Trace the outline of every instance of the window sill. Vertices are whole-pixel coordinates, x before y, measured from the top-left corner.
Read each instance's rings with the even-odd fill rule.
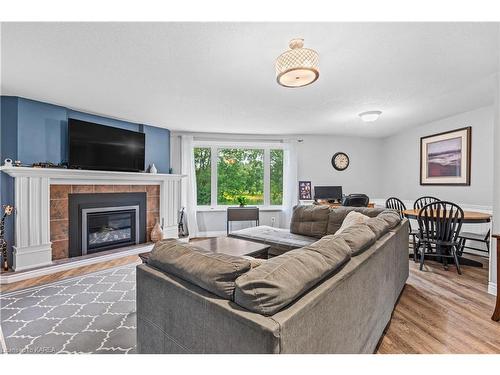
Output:
[[[198,212],[225,212],[227,211],[227,207],[215,207],[201,206],[196,208],[197,213]],[[260,209],[258,210],[264,212],[278,211],[282,211],[284,210],[283,206],[256,206]],[[231,207],[238,207],[236,206],[228,206]]]

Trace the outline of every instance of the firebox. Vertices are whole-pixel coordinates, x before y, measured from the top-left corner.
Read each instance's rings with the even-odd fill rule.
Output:
[[[72,257],[90,254],[145,242],[146,210],[146,193],[96,193],[92,194],[69,194],[69,256]]]

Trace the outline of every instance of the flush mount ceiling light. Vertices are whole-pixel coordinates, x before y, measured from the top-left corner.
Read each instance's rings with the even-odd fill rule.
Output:
[[[365,122],[373,122],[377,120],[380,116],[383,113],[380,111],[369,111],[358,114],[358,116]]]
[[[311,49],[303,48],[304,43],[303,39],[298,38],[296,39],[292,39],[289,44],[290,50],[283,53],[277,58],[275,66],[276,67],[277,83],[285,87],[302,87],[310,84],[314,82],[318,79],[319,75],[318,62],[319,64],[319,56],[317,52]]]

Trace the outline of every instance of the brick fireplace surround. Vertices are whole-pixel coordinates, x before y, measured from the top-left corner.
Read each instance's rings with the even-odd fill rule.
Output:
[[[52,243],[52,260],[55,260],[68,258],[69,248],[69,223],[68,194],[94,193],[146,192],[147,200],[147,208],[146,241],[150,242],[150,234],[154,225],[159,219],[160,193],[160,185],[50,185],[50,239]]]

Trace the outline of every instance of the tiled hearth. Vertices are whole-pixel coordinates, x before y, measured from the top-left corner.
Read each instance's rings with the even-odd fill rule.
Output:
[[[50,185],[50,239],[52,243],[52,260],[64,259],[69,257],[69,223],[68,194],[95,193],[112,193],[135,192],[146,192],[147,200],[147,220],[146,229],[147,243],[150,240],[149,235],[154,225],[159,219],[160,195],[160,185]]]

